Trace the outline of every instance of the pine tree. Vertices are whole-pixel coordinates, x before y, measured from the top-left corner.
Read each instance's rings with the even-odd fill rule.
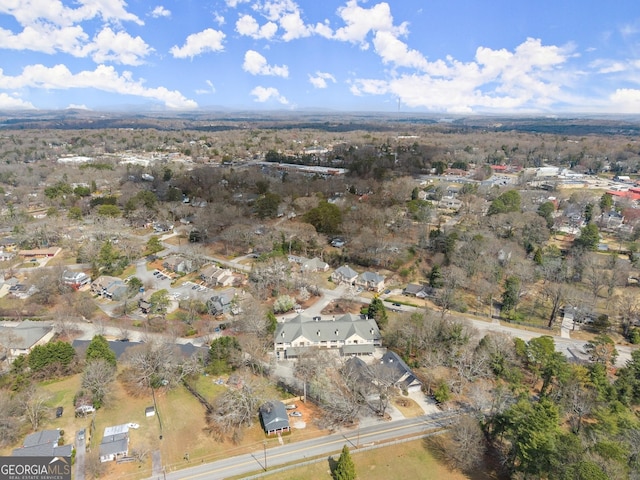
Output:
[[[354,480],[356,477],[355,466],[349,452],[347,445],[344,445],[336,466],[333,472],[333,476],[335,480]]]
[[[100,335],[95,335],[88,346],[86,352],[86,360],[89,362],[93,360],[102,359],[111,365],[116,366],[116,355],[110,348],[108,343],[104,336]]]

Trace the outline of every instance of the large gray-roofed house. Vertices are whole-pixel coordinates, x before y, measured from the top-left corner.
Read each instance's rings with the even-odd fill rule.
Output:
[[[289,419],[287,413],[285,405],[279,401],[269,401],[262,405],[259,410],[262,425],[267,435],[272,435],[277,433],[290,431]]]
[[[381,363],[395,372],[394,380],[394,384],[398,387],[409,392],[417,392],[421,391],[422,383],[415,375],[408,365],[403,361],[401,357],[394,352],[389,350],[382,356]]]
[[[72,444],[59,446],[58,443],[61,431],[57,429],[55,430],[44,430],[30,434],[25,439],[21,448],[13,449],[12,456],[70,456],[72,451]]]
[[[381,346],[381,335],[375,320],[362,315],[350,314],[323,320],[320,316],[310,317],[302,313],[290,320],[277,325],[274,340],[274,348],[278,359],[285,359],[298,357],[305,349],[316,347],[332,349],[340,349],[341,355],[361,355],[372,354],[375,346]]]
[[[34,346],[46,344],[52,339],[55,333],[53,326],[50,323],[26,320],[14,326],[0,326],[0,336],[9,342],[9,356],[11,359],[22,355],[28,355]]]
[[[129,349],[143,345],[145,344],[141,342],[125,341],[108,341],[109,348],[115,353],[117,360]],[[191,343],[187,343],[185,344],[175,344],[175,348],[179,349],[181,356],[185,358],[188,358],[195,354],[198,354],[204,356],[208,353],[208,349],[206,348],[196,346]],[[91,341],[89,340],[73,340],[72,345],[77,352],[85,351]]]
[[[332,281],[339,284],[342,283],[346,283],[353,284],[356,280],[358,276],[358,273],[347,265],[343,265],[335,270],[331,275]]]
[[[385,277],[377,273],[368,271],[360,274],[355,281],[356,285],[360,286],[367,290],[379,292],[383,290],[385,286]]]

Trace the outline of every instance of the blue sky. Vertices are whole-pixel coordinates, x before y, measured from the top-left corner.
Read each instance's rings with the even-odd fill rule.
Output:
[[[489,113],[640,113],[640,2],[636,0],[412,0],[127,0],[0,0],[0,110],[85,108],[93,110],[211,110],[215,109],[284,110],[328,109],[350,111],[425,112],[458,114]]]

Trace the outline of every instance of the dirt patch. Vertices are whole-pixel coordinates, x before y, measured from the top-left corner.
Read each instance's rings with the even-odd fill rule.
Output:
[[[348,313],[353,313],[355,314],[360,313],[361,308],[365,306],[364,304],[351,300],[340,299],[340,300],[330,302],[321,312],[321,314],[326,315],[342,315]]]

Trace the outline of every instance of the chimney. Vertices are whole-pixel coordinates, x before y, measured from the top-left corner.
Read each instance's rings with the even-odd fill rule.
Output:
[[[320,330],[317,330],[317,335],[319,338],[320,334]]]
[[[339,331],[337,328],[335,331],[335,335],[338,336],[339,335]]]

